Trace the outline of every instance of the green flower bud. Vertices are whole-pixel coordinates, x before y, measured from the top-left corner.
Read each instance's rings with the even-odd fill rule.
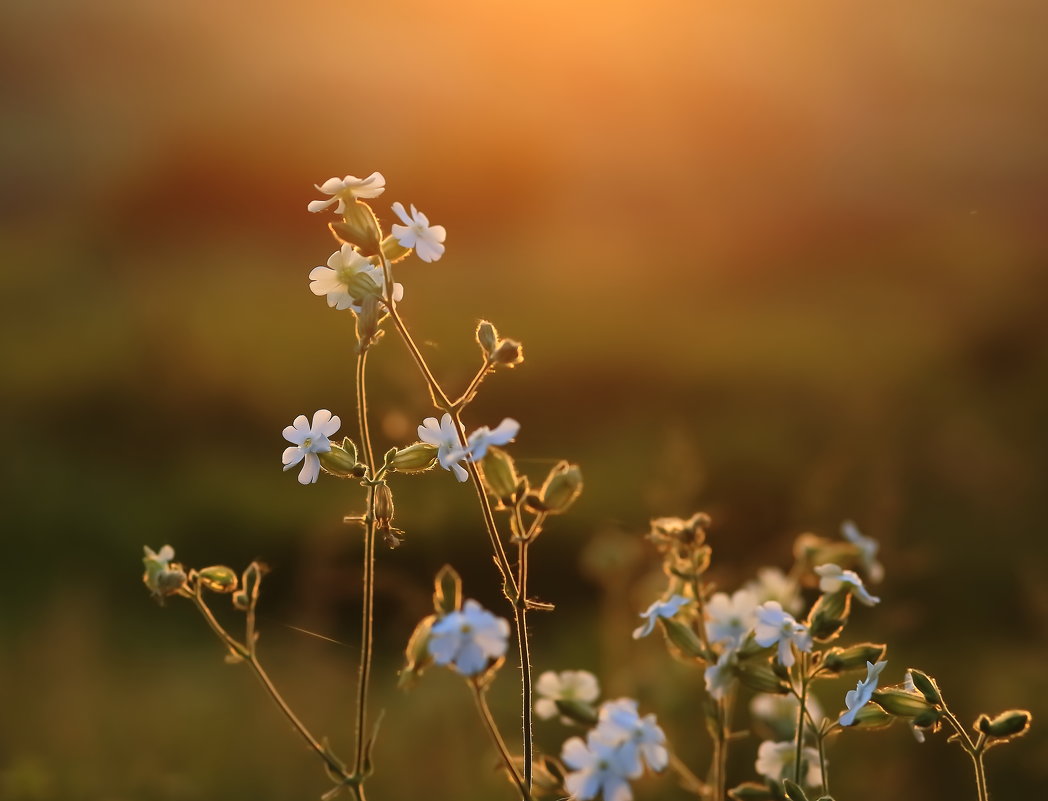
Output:
[[[818,598],[809,615],[809,625],[813,638],[818,641],[828,641],[834,639],[844,627],[850,611],[850,594],[846,589],[833,593],[825,593]]]
[[[691,627],[681,622],[671,618],[659,617],[658,621],[662,626],[667,639],[671,643],[686,656],[708,661],[710,657],[697,635]]]
[[[405,651],[405,667],[399,672],[398,687],[405,688],[412,686],[417,679],[432,662],[428,649],[428,644],[433,623],[437,620],[437,616],[431,615],[422,620],[416,627],[410,638]]]
[[[909,672],[915,688],[922,693],[927,701],[931,704],[942,704],[942,697],[935,680],[923,672],[915,669],[910,668]]]
[[[438,447],[422,442],[417,442],[405,448],[397,450],[396,454],[389,461],[390,466],[398,472],[407,473],[419,473],[430,469],[434,466],[437,456]]]
[[[827,669],[837,673],[855,669],[865,669],[867,661],[874,664],[881,661],[886,651],[886,644],[863,643],[844,648],[832,648],[825,652],[822,664]]]
[[[230,567],[220,566],[211,566],[200,570],[197,574],[198,581],[204,588],[217,593],[233,593],[238,587],[238,578],[236,574]]]
[[[559,713],[564,717],[586,726],[592,726],[596,724],[598,720],[598,715],[596,710],[590,705],[584,702],[576,700],[556,699],[555,704]]]
[[[374,507],[376,522],[379,527],[388,527],[393,519],[395,512],[392,493],[389,487],[383,483],[375,487]]]
[[[920,695],[897,689],[876,690],[872,695],[872,699],[887,712],[898,717],[914,717],[925,713],[934,708]]]
[[[977,729],[988,736],[1004,739],[1023,735],[1028,729],[1032,720],[1032,714],[1026,710],[1008,710],[991,719],[985,715],[980,715],[976,723]]]
[[[756,691],[775,694],[784,694],[790,691],[789,684],[780,677],[768,665],[761,663],[740,663],[737,668],[737,675],[740,682],[745,686]]]
[[[941,711],[931,707],[928,711],[915,716],[911,722],[914,727],[922,729],[928,729],[936,726],[941,718]]]
[[[807,797],[802,788],[792,781],[788,779],[783,779],[782,782],[785,793],[789,801],[808,801]]]
[[[482,462],[483,472],[486,484],[491,493],[503,504],[512,505],[513,499],[518,487],[520,480],[515,468],[514,460],[507,452],[494,446],[489,446]]]
[[[894,718],[878,706],[874,704],[867,703],[859,710],[854,719],[854,722],[850,728],[854,728],[870,730],[884,728],[888,726],[893,722]]]
[[[555,514],[563,513],[571,506],[581,493],[583,484],[580,468],[561,460],[549,474],[540,492],[542,505],[548,513]]]
[[[486,359],[490,359],[498,343],[498,334],[497,330],[493,324],[487,321],[482,320],[478,325],[475,334],[476,339]]]
[[[348,280],[346,287],[348,294],[355,300],[362,303],[368,296],[373,296],[377,297],[381,296],[382,289],[371,276],[364,272],[356,272]]]
[[[521,343],[515,340],[509,339],[504,339],[500,341],[492,354],[492,360],[499,364],[509,367],[513,367],[523,362],[524,358],[523,353],[523,347]]]
[[[435,588],[433,597],[434,607],[437,614],[442,616],[460,609],[462,605],[462,592],[461,579],[456,570],[449,565],[444,565],[438,573],[435,579]]]
[[[403,259],[411,252],[411,248],[407,248],[401,245],[395,237],[389,235],[381,242],[381,250],[384,257],[391,263],[395,263]]]
[[[368,205],[358,200],[352,203],[346,203],[342,221],[329,223],[329,228],[337,240],[356,246],[365,256],[371,256],[379,252],[380,244],[380,233],[378,223],[372,210]]]
[[[332,444],[330,451],[318,453],[321,465],[325,471],[334,476],[341,477],[347,477],[356,476],[356,471],[359,464],[356,445],[346,436],[340,444]]]

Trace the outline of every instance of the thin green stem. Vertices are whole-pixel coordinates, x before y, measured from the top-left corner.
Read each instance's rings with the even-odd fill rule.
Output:
[[[817,743],[819,758],[821,780],[822,794],[824,796],[829,794],[828,770],[825,755],[825,749],[824,745],[825,733],[820,730],[817,734]]]
[[[515,621],[518,638],[518,646],[521,662],[522,700],[522,736],[524,757],[523,764],[523,778],[526,788],[530,791],[533,779],[533,750],[532,690],[529,641],[527,635],[527,591],[529,542],[525,540],[518,540],[518,595],[515,605]]]
[[[486,700],[486,689],[474,680],[469,682],[480,715],[510,775],[520,791],[523,801],[530,801],[530,789],[517,771],[512,758]]]
[[[978,742],[974,741],[956,716],[948,707],[944,698],[942,704],[943,716],[957,734],[959,743],[972,760],[975,776],[978,801],[988,801],[988,792],[983,755],[985,738],[980,737]]]
[[[492,367],[492,362],[486,359],[483,364],[466,389],[452,404],[455,409],[462,410],[471,401],[474,394]]]
[[[801,651],[799,665],[801,688],[799,700],[795,755],[794,780],[798,785],[800,784],[802,751],[805,722],[806,702],[809,679],[807,672],[807,654]]]

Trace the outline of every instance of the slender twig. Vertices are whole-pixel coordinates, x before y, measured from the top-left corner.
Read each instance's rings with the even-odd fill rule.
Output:
[[[492,368],[492,362],[486,358],[482,365],[466,389],[452,404],[453,407],[460,410],[466,406],[469,402],[483,380]]]
[[[802,748],[805,723],[805,717],[807,694],[809,679],[807,672],[807,654],[801,651],[799,661],[799,671],[801,686],[801,691],[799,697],[799,702],[796,741],[794,775],[794,781],[800,785]]]
[[[508,749],[488,706],[486,698],[486,688],[475,680],[470,680],[469,684],[480,715],[507,769],[522,795],[523,801],[530,801],[530,790],[518,772]]]

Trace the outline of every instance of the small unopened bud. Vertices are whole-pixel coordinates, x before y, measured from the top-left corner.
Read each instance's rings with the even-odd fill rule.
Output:
[[[767,785],[759,784],[752,782],[745,782],[728,791],[728,796],[736,801],[772,801],[775,797]]]
[[[670,618],[660,617],[659,622],[662,626],[667,639],[686,656],[708,661],[710,657],[692,628],[684,623]]]
[[[790,685],[776,674],[767,664],[759,663],[740,663],[737,668],[737,675],[740,682],[745,686],[758,692],[778,694],[784,694],[790,691]]]
[[[920,695],[902,690],[887,689],[875,691],[872,696],[873,700],[887,712],[898,717],[915,717],[929,711],[933,707]]]
[[[369,274],[362,272],[358,272],[353,274],[345,284],[347,292],[353,299],[361,303],[370,296],[380,296],[382,290],[380,286]]]
[[[483,352],[486,358],[490,358],[498,344],[498,334],[497,330],[493,324],[487,321],[482,320],[478,325],[475,336],[477,341]]]
[[[400,672],[398,686],[404,688],[412,685],[432,661],[428,648],[432,625],[438,619],[433,614],[422,620],[416,627],[409,640],[405,653],[406,662],[405,666]]]
[[[356,324],[358,343],[358,352],[363,352],[378,339],[379,331],[379,324],[383,314],[376,294],[368,294],[360,301],[361,311],[357,315]]]
[[[825,593],[818,598],[809,615],[809,626],[814,639],[820,641],[827,641],[836,637],[846,623],[850,608],[850,593],[846,590],[833,593]]]
[[[867,662],[874,663],[881,661],[887,646],[883,644],[863,643],[845,648],[832,648],[826,652],[822,663],[826,669],[835,672],[841,672],[866,667]]]
[[[928,729],[936,726],[940,720],[941,712],[934,708],[929,708],[928,711],[915,716],[911,722],[914,727],[922,729]]]
[[[238,578],[236,574],[231,568],[221,565],[204,568],[197,573],[198,580],[203,587],[213,592],[220,593],[230,593],[236,590],[238,583]]]
[[[524,358],[523,353],[523,347],[521,343],[515,340],[509,339],[504,339],[500,341],[492,354],[492,360],[497,363],[509,367],[513,367],[523,362]]]
[[[923,672],[919,670],[910,668],[908,672],[915,688],[922,693],[927,701],[932,704],[942,704],[942,697],[938,687],[934,679]]]
[[[976,725],[979,731],[991,737],[1006,738],[1023,735],[1029,727],[1032,719],[1031,713],[1026,710],[1008,710],[991,719],[985,715],[979,715]]]
[[[373,212],[368,205],[359,201],[345,204],[345,208],[342,221],[329,223],[329,228],[338,240],[358,247],[366,257],[379,253],[380,243],[380,234],[378,224]]]
[[[501,449],[490,445],[482,462],[485,482],[491,493],[503,504],[510,505],[520,480],[516,471],[514,461],[508,453]]]
[[[398,472],[409,473],[423,472],[432,468],[437,457],[437,447],[426,443],[418,442],[405,448],[397,450],[396,454],[389,460],[389,465]]]
[[[388,486],[383,483],[375,487],[375,503],[374,503],[376,523],[381,527],[388,527],[394,517],[395,512],[394,508],[392,492]]]
[[[321,465],[325,471],[332,475],[345,478],[357,475],[355,471],[359,463],[356,446],[347,436],[340,444],[332,444],[330,450],[318,454]]]
[[[400,244],[398,240],[393,236],[389,235],[381,242],[381,248],[383,256],[391,263],[395,263],[403,259],[411,252],[411,248],[407,248]]]
[[[874,704],[866,703],[855,715],[852,727],[860,729],[877,729],[887,727],[893,722],[894,718],[878,706]]]
[[[562,461],[551,471],[540,492],[542,504],[548,513],[557,514],[562,513],[570,507],[581,493],[583,484],[580,467]]]

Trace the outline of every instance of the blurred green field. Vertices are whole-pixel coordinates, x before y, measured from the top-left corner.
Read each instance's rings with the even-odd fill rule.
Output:
[[[963,720],[1021,705],[1036,713],[1032,734],[987,758],[996,798],[1036,798],[1048,782],[1048,549],[1045,545],[1048,381],[1048,105],[1044,101],[1046,5],[1031,0],[913,5],[897,0],[864,10],[816,0],[781,7],[657,2],[600,5],[393,2],[367,7],[314,0],[290,7],[11,1],[0,12],[0,254],[0,349],[8,454],[0,465],[7,561],[0,598],[0,801],[171,801],[318,798],[326,779],[244,668],[223,665],[220,647],[185,603],[157,608],[139,582],[141,545],[172,544],[186,563],[271,564],[262,607],[262,654],[304,719],[349,752],[359,619],[359,540],[340,520],[358,503],[352,487],[328,479],[305,489],[279,470],[280,431],[297,414],[323,407],[353,419],[353,323],[308,292],[306,274],[335,248],[320,219],[304,209],[327,176],[382,170],[390,187],[377,205],[411,201],[450,231],[444,260],[403,264],[404,313],[442,380],[463,387],[476,368],[472,329],[482,316],[525,343],[526,364],[490,380],[466,417],[475,426],[514,416],[523,426],[514,451],[536,478],[560,457],[582,464],[587,489],[571,515],[555,521],[533,552],[533,588],[559,610],[534,618],[535,670],[587,668],[599,674],[609,696],[636,694],[698,771],[708,761],[699,676],[683,671],[656,642],[629,640],[658,563],[641,537],[651,516],[711,513],[715,580],[731,590],[765,564],[789,565],[792,537],[807,530],[832,536],[846,517],[882,542],[884,604],[857,614],[848,637],[887,641],[890,674],[918,665],[937,677]],[[385,709],[372,797],[513,798],[456,677],[432,672],[410,694],[394,689],[400,651],[428,605],[431,576],[447,561],[463,573],[467,594],[504,613],[472,493],[441,471],[394,486],[405,546],[379,555],[376,707]],[[938,737],[920,747],[902,727],[839,739],[829,754],[836,798],[975,798],[965,756]],[[402,346],[390,335],[370,361],[378,449],[405,443],[428,410],[424,388]],[[497,715],[512,729],[518,694],[508,671],[492,693]],[[736,747],[731,778],[750,779],[757,740]],[[668,779],[639,784],[640,799],[684,798]],[[543,723],[538,742],[555,753],[565,732]],[[610,549],[622,567],[594,571]]]

